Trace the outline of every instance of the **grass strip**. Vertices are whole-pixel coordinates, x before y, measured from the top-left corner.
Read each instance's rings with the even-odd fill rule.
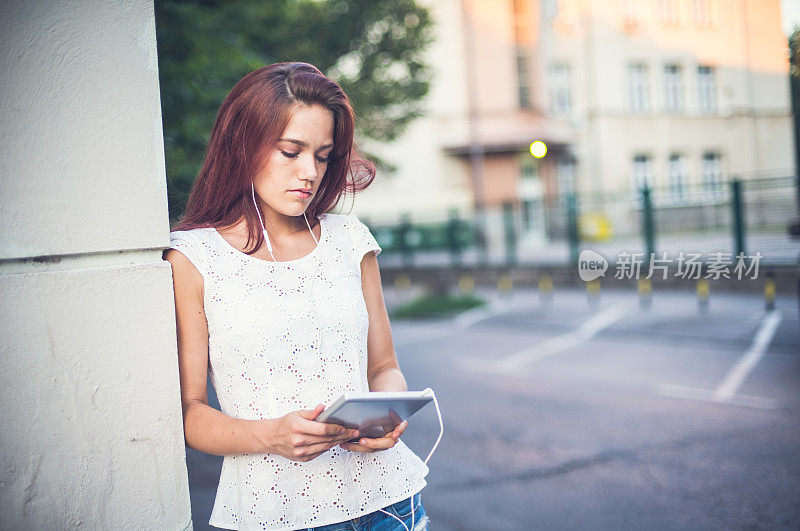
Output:
[[[486,301],[472,295],[444,296],[424,295],[395,308],[392,313],[392,317],[404,319],[416,319],[446,316],[464,311],[483,305]]]

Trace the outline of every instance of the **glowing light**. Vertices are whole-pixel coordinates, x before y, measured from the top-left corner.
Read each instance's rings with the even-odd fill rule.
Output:
[[[547,147],[545,143],[537,140],[530,144],[530,153],[536,158],[542,158],[546,155],[547,151]]]

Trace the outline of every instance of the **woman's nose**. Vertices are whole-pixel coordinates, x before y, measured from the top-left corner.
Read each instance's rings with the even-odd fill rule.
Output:
[[[301,174],[300,176],[302,180],[307,180],[312,182],[317,179],[318,174],[318,170],[315,157],[313,154],[309,157],[305,157],[301,169]]]

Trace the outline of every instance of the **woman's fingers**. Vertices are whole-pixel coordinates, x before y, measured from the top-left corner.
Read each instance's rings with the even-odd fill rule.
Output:
[[[395,438],[399,438],[407,428],[408,426],[408,422],[409,421],[405,420],[403,422],[398,425],[392,433]]]
[[[325,408],[325,404],[318,404],[314,409],[310,410],[298,410],[296,413],[303,418],[312,421],[322,412]]]
[[[311,420],[307,420],[303,418],[298,418],[295,427],[296,431],[310,435],[323,436],[334,436],[339,435],[347,431],[347,429],[337,424],[320,422]]]
[[[399,437],[394,435],[397,431],[397,429],[394,431],[381,438],[362,438],[356,443],[342,443],[340,446],[345,449],[350,451],[367,452],[372,452],[384,450],[393,447],[396,443]]]
[[[303,440],[302,444],[307,446],[315,444],[320,444],[329,442],[335,445],[355,438],[359,436],[358,430],[347,430],[337,435],[323,435],[323,436],[307,434],[302,436]]]
[[[296,449],[295,453],[296,459],[303,461],[311,461],[337,444],[333,442],[326,442],[324,443],[319,443],[300,447]]]
[[[347,442],[339,444],[341,445],[339,446],[346,450],[356,452],[370,452],[375,451],[359,443],[350,443]]]

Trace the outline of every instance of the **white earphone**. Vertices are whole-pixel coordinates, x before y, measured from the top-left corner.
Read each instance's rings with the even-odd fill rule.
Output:
[[[443,435],[443,423],[441,414],[437,399],[433,390],[429,388],[425,389],[433,399],[440,427],[440,432],[437,439],[428,455],[427,456],[424,461],[426,465],[436,449]],[[412,495],[410,499],[410,503],[412,519],[410,528],[397,516],[381,509],[378,510],[398,520],[407,531],[412,531],[414,527],[415,521],[414,495]],[[417,505],[417,509],[421,501],[421,495],[420,497],[420,501]]]
[[[272,246],[266,229],[262,218],[255,197],[254,188],[254,184],[255,183],[251,182],[251,192],[254,205],[259,218],[266,244],[269,252],[272,257],[273,261],[277,262],[277,261],[274,255]],[[308,228],[317,246],[319,243],[311,228],[307,218],[304,211],[303,216],[306,222]]]

